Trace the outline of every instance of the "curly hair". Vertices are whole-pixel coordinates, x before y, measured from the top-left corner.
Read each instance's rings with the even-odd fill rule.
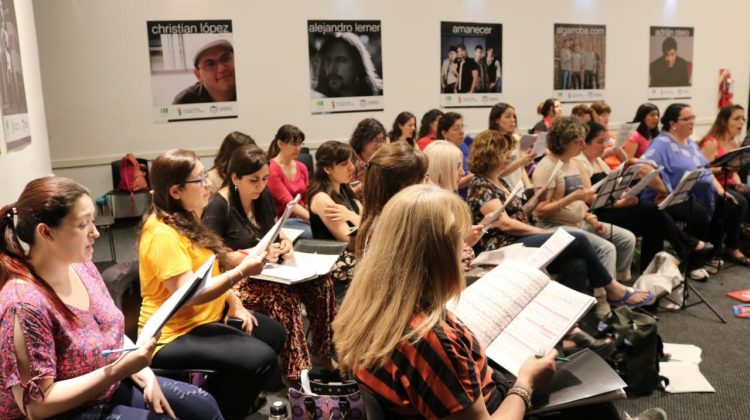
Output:
[[[575,141],[583,139],[587,132],[587,128],[580,120],[575,117],[558,117],[552,124],[547,135],[547,147],[553,154],[558,155],[563,154],[565,146]]]
[[[514,141],[511,133],[502,133],[496,130],[484,130],[475,137],[471,147],[468,159],[469,168],[473,174],[487,175],[499,166],[502,162],[502,157],[511,150]]]

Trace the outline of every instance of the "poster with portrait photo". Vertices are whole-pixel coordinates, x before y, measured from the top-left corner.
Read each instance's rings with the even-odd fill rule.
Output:
[[[236,118],[238,114],[235,73],[234,44],[231,20],[188,20],[186,21],[148,21],[147,25],[150,62],[154,120],[159,123],[166,122],[223,118]]]
[[[691,97],[692,89],[692,76],[694,49],[694,27],[675,27],[653,26],[650,29],[649,60],[649,80],[648,99],[686,99]]]
[[[588,102],[604,99],[604,91],[606,83],[606,25],[560,24],[554,24],[554,65],[553,84],[554,92],[553,96],[561,102]]]
[[[0,154],[4,155],[8,151],[30,143],[31,137],[27,104],[21,60],[16,14],[13,0],[0,0],[0,114],[2,121],[2,130],[0,130]]]
[[[312,114],[384,110],[381,20],[307,20],[310,75],[311,109]]]
[[[440,75],[440,103],[442,107],[450,108],[467,107],[490,107],[500,101],[502,89],[502,24],[493,23],[441,22]]]

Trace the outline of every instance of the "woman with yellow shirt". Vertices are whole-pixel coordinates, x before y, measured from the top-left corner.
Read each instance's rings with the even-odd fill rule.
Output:
[[[158,156],[151,165],[151,184],[153,188],[153,204],[140,232],[139,245],[141,293],[143,298],[139,321],[139,329],[176,290],[193,276],[193,272],[215,253],[221,262],[213,267],[211,284],[172,317],[162,330],[160,341],[167,343],[154,355],[152,366],[165,369],[189,368],[214,370],[218,373],[213,388],[209,390],[217,401],[224,417],[228,419],[242,418],[247,414],[259,392],[276,368],[278,352],[282,349],[285,338],[284,330],[278,323],[260,314],[249,312],[230,290],[235,283],[261,271],[265,255],[259,258],[247,257],[233,267],[226,267],[228,249],[224,247],[220,238],[201,224],[200,217],[210,195],[203,165],[193,152],[185,150],[170,150]],[[224,324],[231,318],[239,319],[242,331]],[[219,265],[228,271],[220,273]]]

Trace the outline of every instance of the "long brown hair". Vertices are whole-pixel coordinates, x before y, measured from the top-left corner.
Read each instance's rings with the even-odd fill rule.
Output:
[[[744,109],[741,105],[735,104],[728,106],[722,107],[718,113],[716,118],[709,131],[704,138],[713,137],[718,141],[724,137],[728,130],[729,119],[730,119],[732,114],[737,110],[744,111]]]
[[[451,299],[458,296],[466,285],[460,260],[464,236],[472,223],[468,207],[457,194],[432,185],[421,184],[407,187],[391,198],[385,206],[372,232],[368,249],[363,258],[358,261],[353,281],[333,322],[334,340],[340,368],[346,372],[355,372],[360,368],[382,367],[387,363],[397,345],[403,341],[417,342],[445,317],[445,304]],[[410,325],[415,315],[422,315],[419,325]]]
[[[35,286],[63,316],[66,321],[73,323],[77,320],[76,316],[63,302],[46,281],[36,273],[29,260],[29,255],[22,246],[21,240],[33,248],[36,239],[35,234],[37,226],[42,223],[52,228],[58,227],[71,210],[79,198],[91,195],[87,189],[68,178],[50,176],[33,180],[27,184],[15,205],[7,205],[0,209],[0,230],[2,234],[0,241],[0,290],[11,279],[16,278],[26,280]]]
[[[363,212],[355,247],[355,252],[358,257],[362,255],[375,219],[381,212],[387,201],[405,187],[421,182],[425,179],[428,171],[428,158],[424,153],[402,142],[388,143],[375,153],[368,164],[364,182],[363,201]]]
[[[173,149],[159,155],[152,163],[150,174],[153,197],[153,202],[139,229],[141,230],[148,216],[153,214],[161,221],[175,229],[180,234],[188,238],[193,244],[209,249],[219,256],[230,250],[224,246],[221,238],[203,225],[195,213],[187,211],[178,200],[174,199],[169,192],[170,188],[175,185],[185,188],[185,182],[195,168],[197,160],[196,154],[192,151],[181,149]]]
[[[289,124],[285,124],[279,128],[274,138],[270,144],[267,155],[269,161],[278,155],[280,151],[280,146],[277,144],[280,142],[297,145],[303,143],[305,139],[305,134],[296,126]]]
[[[334,190],[328,174],[324,170],[347,161],[351,160],[354,152],[352,148],[349,144],[333,140],[321,144],[317,149],[315,155],[316,167],[309,186],[307,190],[307,197],[311,199],[316,193],[323,192],[330,196],[334,202],[345,206],[350,206],[341,193],[342,190],[349,197],[354,197],[354,194],[349,184],[341,185],[341,190],[337,191]]]
[[[262,169],[269,162],[264,151],[255,145],[244,145],[235,150],[231,157],[227,169],[227,176],[224,182],[224,186],[228,187],[229,206],[230,210],[235,212],[241,221],[247,226],[252,226],[247,214],[242,207],[239,191],[231,185],[231,175],[235,174],[238,179],[254,173]],[[254,217],[261,231],[265,232],[274,225],[276,212],[271,200],[264,200],[264,194],[267,194],[267,188],[252,204]]]
[[[255,141],[248,135],[238,131],[232,131],[224,139],[214,160],[213,170],[215,168],[223,181],[228,176],[227,167],[232,154],[238,147],[249,144],[252,145],[256,145]]]

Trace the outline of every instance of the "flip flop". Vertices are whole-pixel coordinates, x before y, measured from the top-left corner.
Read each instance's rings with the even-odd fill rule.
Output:
[[[630,308],[637,308],[645,306],[650,305],[653,298],[653,293],[648,290],[646,298],[642,301],[638,303],[628,303],[628,300],[635,294],[643,291],[637,291],[631,287],[628,287],[622,299],[614,301],[608,299],[609,304],[615,307],[620,306],[626,306]]]
[[[734,264],[741,265],[746,267],[750,267],[750,258],[749,260],[746,256],[738,257],[737,257],[729,253],[726,253],[724,257],[726,260]]]

